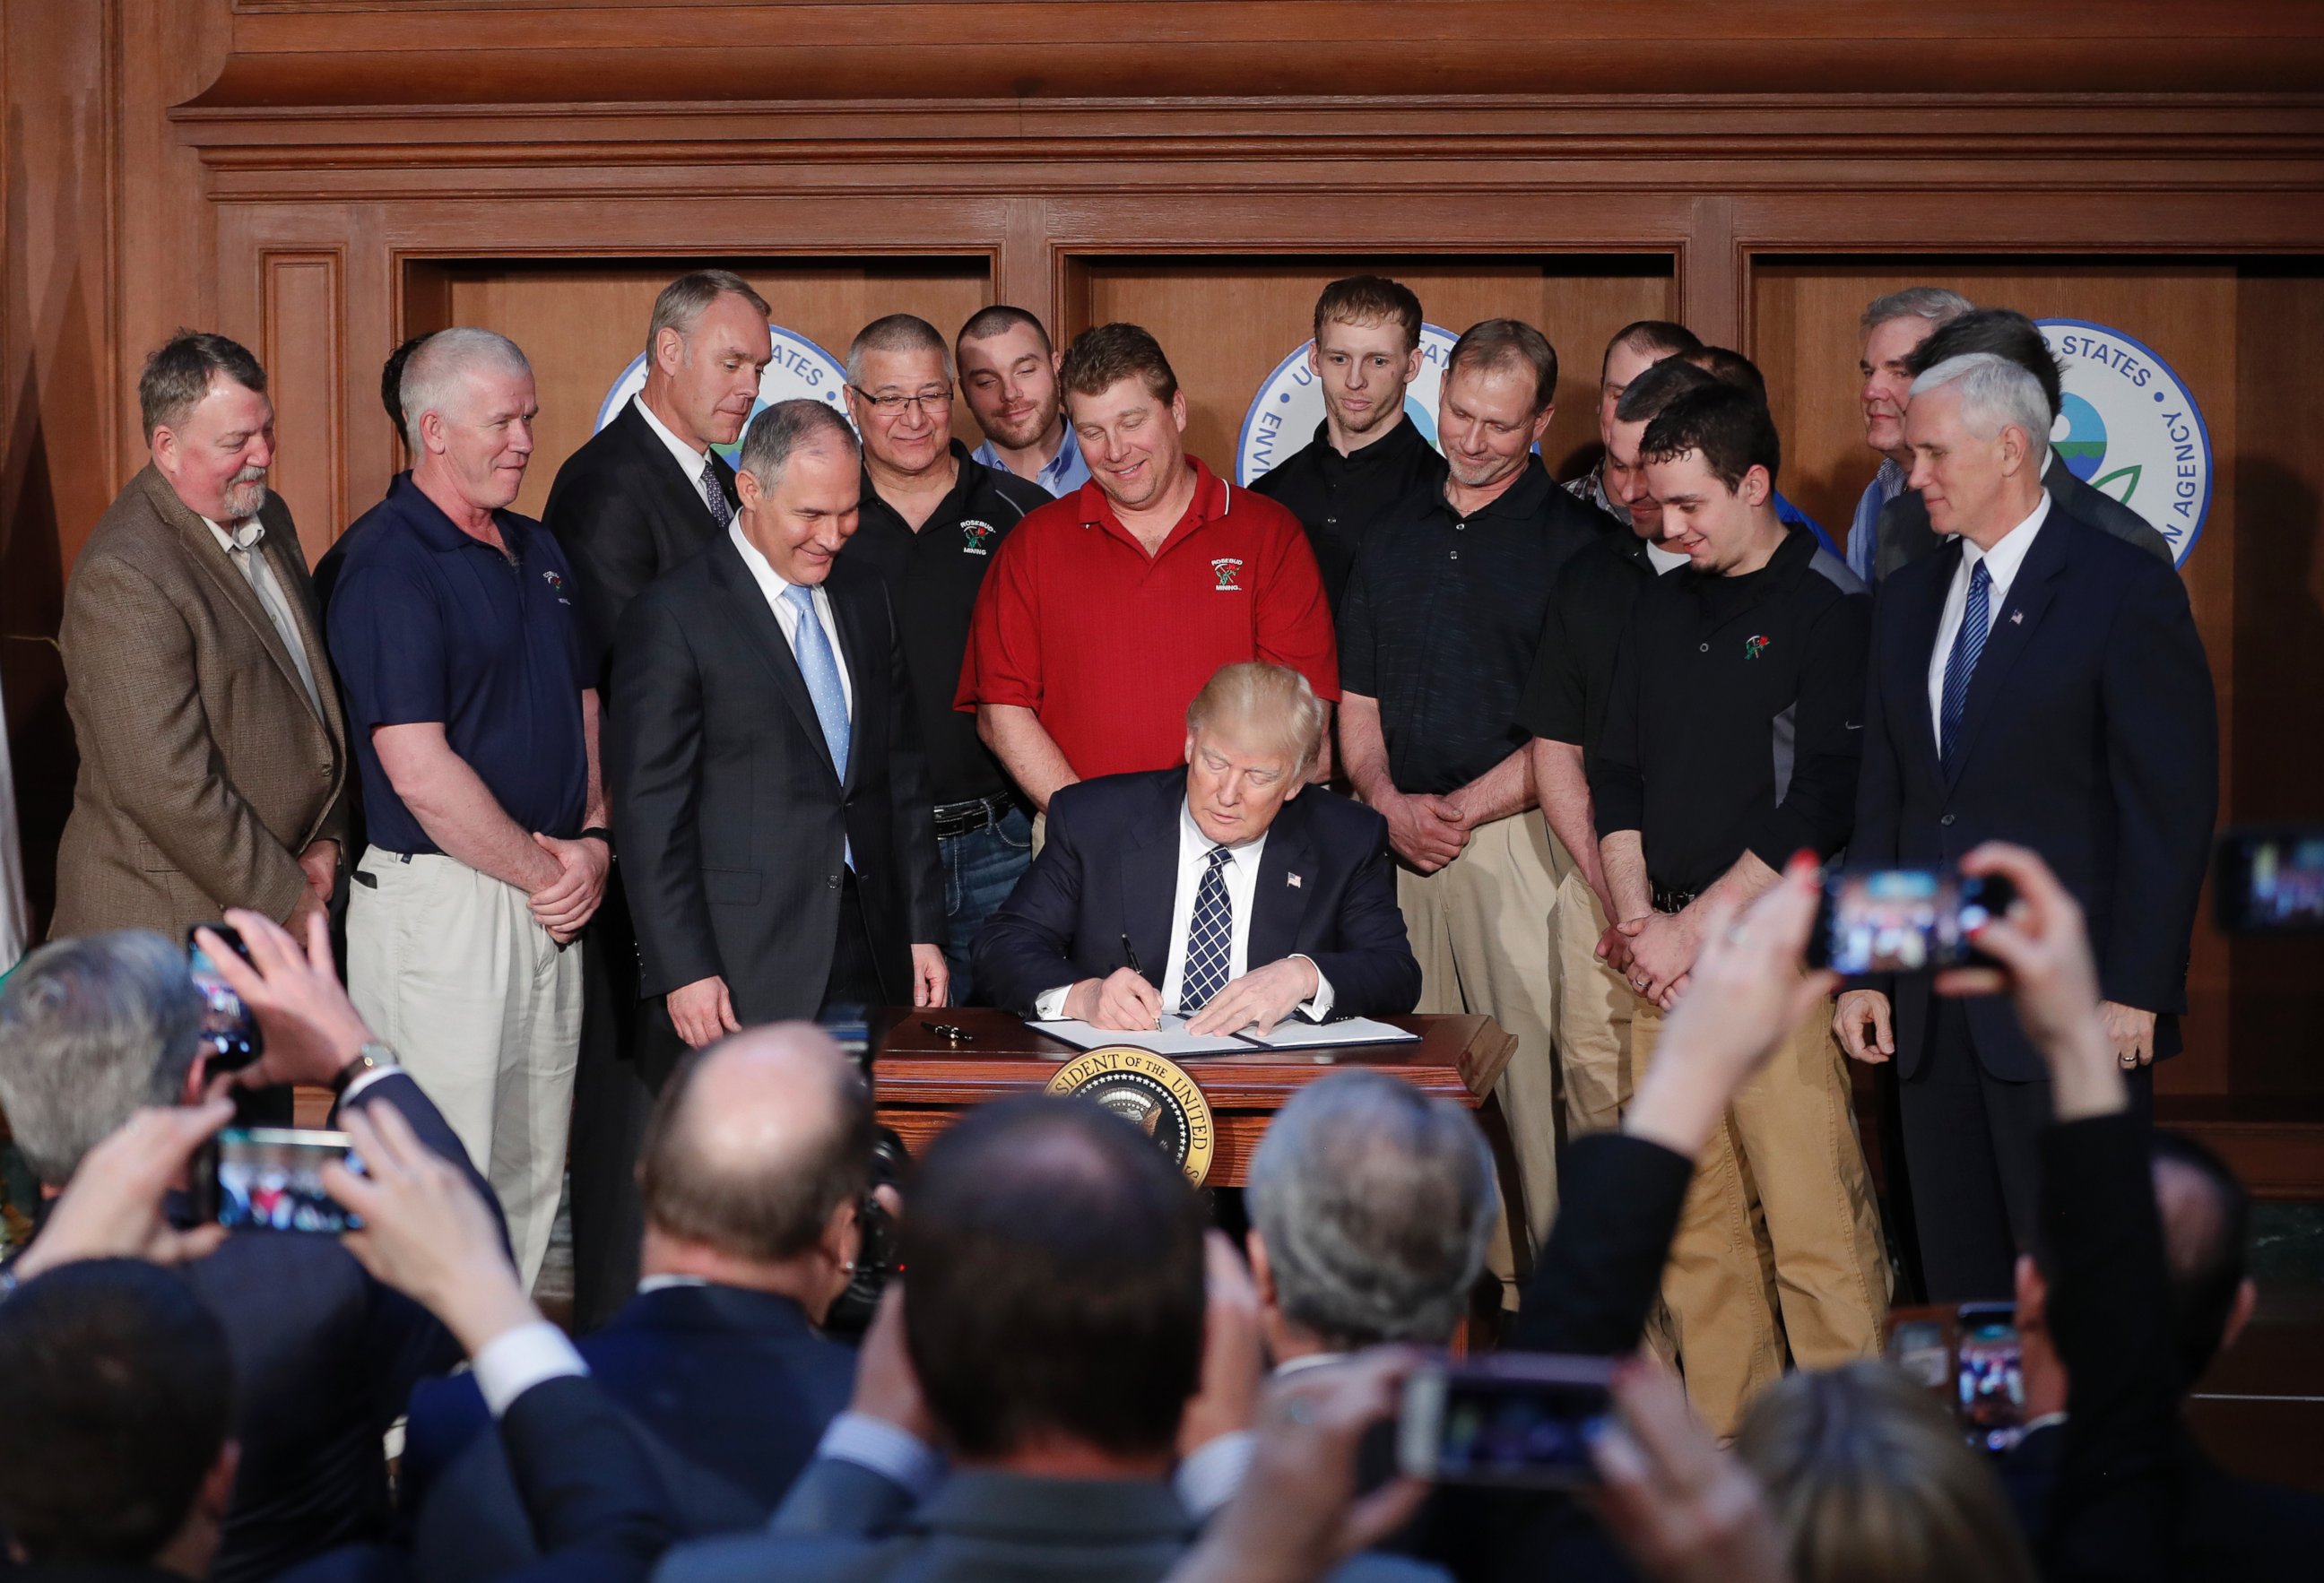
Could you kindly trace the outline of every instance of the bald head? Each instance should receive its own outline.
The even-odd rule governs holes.
[[[704,1244],[735,1258],[766,1262],[789,1260],[815,1247],[835,1210],[865,1192],[874,1133],[871,1097],[859,1073],[827,1033],[807,1023],[785,1023],[748,1030],[713,1045],[683,1064],[666,1085],[650,1122],[639,1169],[646,1216],[651,1228],[671,1238]]]

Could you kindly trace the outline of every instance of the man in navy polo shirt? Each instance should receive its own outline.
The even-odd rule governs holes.
[[[530,366],[512,342],[482,328],[455,327],[430,337],[407,364],[401,387],[413,470],[355,525],[327,618],[330,650],[343,684],[364,790],[370,844],[355,867],[348,922],[349,992],[367,1021],[397,1049],[499,1194],[521,1274],[530,1285],[544,1258],[563,1173],[582,1007],[581,952],[567,949],[600,904],[611,853],[596,751],[596,672],[567,558],[540,524],[511,511],[530,456],[537,404]]]

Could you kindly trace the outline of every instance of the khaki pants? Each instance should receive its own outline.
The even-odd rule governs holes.
[[[1556,1074],[1553,1050],[1556,995],[1551,967],[1558,886],[1551,838],[1539,815],[1528,810],[1475,828],[1461,855],[1432,875],[1397,870],[1397,894],[1411,944],[1425,976],[1418,1010],[1425,1014],[1486,1014],[1519,1042],[1497,1091],[1517,1154],[1524,1196],[1523,1220],[1537,1247],[1545,1238],[1556,1210]],[[1492,1267],[1507,1281],[1512,1273],[1506,1249],[1495,1250]]]
[[[521,1278],[529,1289],[538,1275],[549,1242],[564,1173],[582,1013],[582,948],[560,950],[531,916],[525,892],[441,855],[417,854],[406,861],[373,847],[356,867],[377,884],[353,883],[348,918],[349,993],[356,1008],[438,1109],[500,1200]]]
[[[1820,1369],[1881,1353],[1888,1295],[1887,1268],[1877,1215],[1855,1124],[1844,1058],[1830,1032],[1831,1007],[1820,1003],[1741,1091],[1698,1163],[1665,1274],[1663,1293],[1669,1330],[1693,1408],[1715,1435],[1732,1436],[1752,1398],[1781,1377],[1786,1355],[1802,1368]],[[1663,1013],[1649,1001],[1637,1000],[1631,1032],[1634,1072],[1645,1071],[1662,1031]]]
[[[1596,955],[1596,948],[1609,922],[1577,866],[1563,861],[1555,923],[1556,1021],[1557,1045],[1569,1139],[1617,1128],[1632,1091],[1628,1051],[1635,994],[1621,976]]]
[[[1030,853],[1037,857],[1046,843],[1046,831],[1047,816],[1045,811],[1036,812],[1033,817]]]

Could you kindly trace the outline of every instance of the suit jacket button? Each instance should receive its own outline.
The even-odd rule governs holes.
[[[1950,827],[1955,823],[1956,815],[1950,812],[1941,816],[1940,823],[1942,826]]]

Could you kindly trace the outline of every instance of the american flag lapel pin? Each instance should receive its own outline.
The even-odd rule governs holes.
[[[2012,611],[2009,620],[2012,625],[2022,625],[2024,621],[2024,613],[2022,610]]]
[[[1296,888],[1302,887],[1302,877],[1296,873],[1290,873],[1286,875],[1287,887]]]

